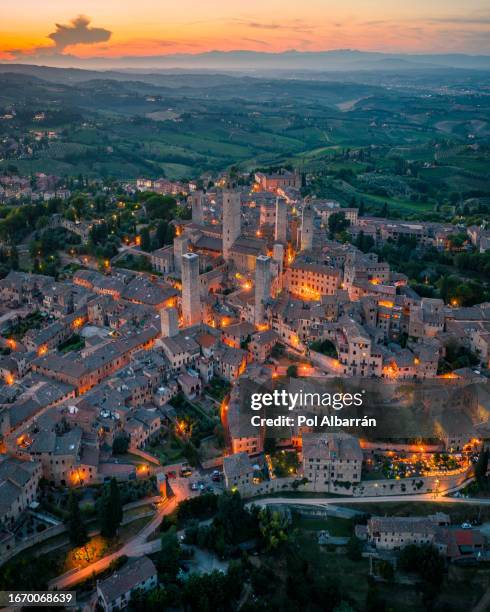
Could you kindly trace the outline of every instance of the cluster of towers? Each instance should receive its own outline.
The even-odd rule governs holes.
[[[277,266],[279,279],[282,278],[288,227],[288,215],[286,201],[277,197],[275,213],[274,243],[272,257],[260,255],[256,258],[255,277],[254,321],[257,326],[265,322],[266,305],[271,296],[271,264],[273,260]],[[182,323],[184,327],[196,325],[202,321],[199,272],[199,256],[195,253],[189,252],[189,238],[182,234],[174,239],[174,267],[182,282]],[[223,191],[222,242],[223,257],[225,261],[230,261],[233,245],[241,235],[241,208],[240,193],[233,191]],[[311,250],[313,245],[314,214],[310,205],[306,205],[302,212],[301,251]],[[179,322],[177,310],[172,308],[162,312],[162,335],[171,336],[178,333]],[[189,196],[189,202],[192,208],[192,222],[202,225],[204,221],[203,210],[204,195],[201,191],[197,191]]]

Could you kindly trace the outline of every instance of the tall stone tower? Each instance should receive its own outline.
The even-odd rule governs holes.
[[[223,191],[223,256],[225,261],[229,259],[231,247],[240,235],[241,231],[241,214],[240,193],[231,191]]]
[[[162,337],[175,337],[178,333],[178,313],[176,308],[165,308],[160,311],[161,329]]]
[[[277,243],[273,245],[273,259],[276,263],[278,267],[278,280],[279,278],[278,287],[282,288],[284,255],[285,255],[285,248],[283,244]]]
[[[187,253],[182,256],[182,310],[184,327],[192,326],[201,322],[201,309],[199,279],[199,256],[194,253]]]
[[[311,250],[313,246],[313,225],[314,215],[311,207],[308,203],[303,209],[302,216],[301,239],[301,251]]]
[[[182,271],[182,256],[189,251],[189,241],[187,237],[183,235],[175,236],[173,244],[174,262],[174,268],[176,273],[180,276]]]
[[[280,198],[276,198],[275,219],[275,233],[274,237],[275,241],[286,245],[287,239],[287,209],[285,201]]]
[[[256,258],[255,279],[255,298],[254,321],[256,325],[260,324],[264,322],[265,308],[265,304],[270,297],[271,277],[271,257],[260,255]]]
[[[194,192],[189,196],[188,201],[190,202],[192,209],[192,222],[197,224],[202,225],[204,221],[203,210],[203,192],[199,190]]]

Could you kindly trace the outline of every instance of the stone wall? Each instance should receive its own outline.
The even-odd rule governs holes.
[[[343,372],[343,370],[339,363],[337,359],[328,356],[310,349],[309,356],[313,365],[317,367],[324,372],[327,372],[336,375],[338,375]]]
[[[398,480],[391,479],[364,481],[354,487],[353,496],[360,497],[402,495],[429,493],[440,494],[461,485],[474,474],[472,466],[468,470],[454,474],[442,476],[435,476],[415,478],[406,478]]]
[[[392,479],[365,481],[348,487],[332,483],[316,487],[312,483],[300,484],[296,487],[292,485],[299,479],[285,477],[246,486],[238,488],[241,494],[245,498],[290,491],[332,494],[344,496],[367,497],[378,497],[398,495],[410,495],[426,493],[436,493],[441,494],[462,484],[473,476],[474,471],[471,466],[468,470],[451,475],[414,478],[407,478],[398,480]]]

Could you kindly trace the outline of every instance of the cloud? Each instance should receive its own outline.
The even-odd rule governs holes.
[[[463,16],[461,17],[436,17],[428,18],[424,21],[431,23],[450,24],[473,25],[490,25],[490,16],[470,17],[472,16],[467,17]]]
[[[279,29],[284,26],[282,26],[278,24],[272,23],[266,23],[258,22],[250,21],[252,22],[247,22],[246,25],[251,28],[262,29],[267,29],[271,30],[275,29]]]
[[[398,23],[408,23],[415,22],[423,24],[459,25],[463,26],[466,25],[485,26],[490,24],[490,15],[487,13],[481,13],[477,15],[456,16],[430,17],[417,17],[409,18]],[[381,19],[377,20],[372,20],[361,22],[361,25],[368,26],[383,26],[390,25],[397,22],[396,20],[388,19]]]
[[[272,22],[264,22],[249,20],[237,19],[233,19],[231,23],[241,25],[253,29],[268,30],[272,31],[277,30],[287,31],[299,33],[311,33],[315,28],[300,19],[294,19],[280,23]]]
[[[269,43],[263,40],[252,38],[244,38],[241,40],[245,41],[250,42],[254,44],[258,44],[264,46],[270,46]]]
[[[55,43],[57,53],[62,53],[67,46],[79,44],[94,44],[108,41],[112,35],[111,31],[104,28],[89,27],[90,19],[87,16],[81,15],[71,20],[69,24],[56,24],[56,31],[47,36]]]

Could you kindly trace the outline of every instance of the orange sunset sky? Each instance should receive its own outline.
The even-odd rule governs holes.
[[[99,57],[151,56],[184,52],[195,53],[212,50],[235,50],[240,49],[275,52],[291,49],[313,51],[345,48],[389,52],[439,53],[456,52],[475,54],[490,54],[490,6],[488,0],[346,0],[341,2],[324,0],[85,0],[0,0],[0,61],[33,61],[61,55],[70,55],[82,58]]]

